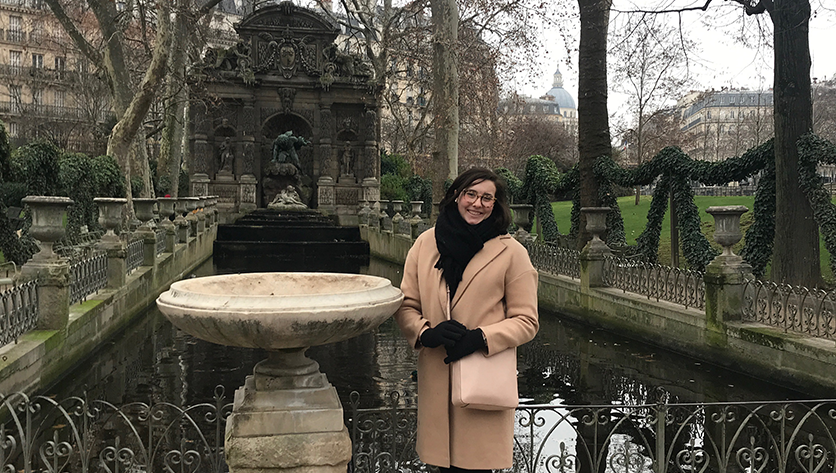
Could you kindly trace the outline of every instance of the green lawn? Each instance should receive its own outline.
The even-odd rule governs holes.
[[[628,244],[634,245],[638,237],[646,226],[647,216],[652,198],[648,196],[642,196],[639,205],[635,205],[635,196],[627,196],[618,199],[624,223],[626,237]],[[707,207],[715,206],[743,205],[750,209],[741,219],[744,232],[751,222],[754,197],[748,196],[711,197],[705,196],[695,196],[694,200],[699,209],[703,231],[713,243],[713,217],[704,211]],[[669,211],[665,213],[660,240],[659,259],[662,264],[670,264],[671,258],[670,223]],[[552,202],[553,209],[559,230],[563,233],[568,233],[570,226],[571,201]],[[834,278],[829,266],[829,254],[824,246],[822,238],[820,244],[822,274],[827,282],[831,282]],[[744,245],[742,240],[735,248],[736,253]],[[680,264],[684,265],[685,260],[680,251]],[[713,245],[719,249],[719,245]]]

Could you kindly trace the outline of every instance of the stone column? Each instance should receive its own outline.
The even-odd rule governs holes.
[[[250,212],[258,208],[258,204],[256,195],[257,181],[255,177],[251,175],[245,175],[240,177],[239,182],[239,207],[238,211],[243,212]]]
[[[37,292],[39,316],[36,328],[42,330],[62,330],[66,328],[69,316],[70,294],[70,268],[69,261],[60,257],[52,251],[53,244],[63,238],[65,231],[63,220],[67,208],[75,202],[66,197],[42,196],[28,196],[21,201],[29,207],[32,213],[32,225],[29,232],[39,242],[40,252],[34,255],[21,269],[21,275],[24,280],[38,280]]]
[[[99,223],[107,230],[96,247],[105,251],[108,263],[106,289],[116,289],[125,285],[127,268],[127,249],[126,242],[115,233],[120,227],[124,209],[127,199],[121,198],[95,198],[94,202],[99,206]]]
[[[368,177],[363,179],[361,184],[363,193],[360,199],[370,202],[375,202],[379,201],[380,197],[380,187],[377,178],[372,177]]]
[[[740,227],[740,216],[748,210],[745,206],[714,206],[705,210],[715,218],[715,231],[714,238],[724,249],[722,254],[717,256],[706,268],[704,277],[706,289],[705,311],[707,327],[715,331],[725,332],[725,322],[740,320],[742,316],[744,307],[744,292],[747,281],[754,278],[751,266],[739,256],[733,253],[731,247],[741,240],[742,234]]]
[[[203,173],[195,173],[190,179],[190,188],[191,186],[190,195],[196,196],[207,195],[209,190],[209,184],[210,180],[208,175]]]
[[[186,213],[185,219],[189,226],[189,237],[198,237],[198,219],[195,213],[198,207],[199,198],[195,197],[186,197],[185,202],[187,214]]]
[[[611,255],[611,251],[604,241],[601,240],[600,236],[606,229],[606,217],[611,208],[608,207],[585,207],[580,210],[586,215],[587,230],[594,236],[581,251],[580,258],[581,287],[582,291],[586,291],[590,288],[605,286],[604,279],[604,260],[606,256]]]

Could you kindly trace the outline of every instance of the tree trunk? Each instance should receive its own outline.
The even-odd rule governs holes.
[[[774,2],[774,8],[770,13],[774,26],[774,104],[776,183],[776,212],[774,250],[771,271],[771,277],[774,281],[810,287],[821,285],[821,279],[818,230],[811,207],[799,184],[797,138],[812,130],[812,105],[810,81],[809,24],[811,11],[809,0],[783,0]]]
[[[447,179],[454,179],[458,174],[458,137],[459,133],[458,100],[458,72],[456,64],[456,51],[458,39],[458,10],[455,0],[431,0],[433,35],[433,100],[435,116],[435,151],[433,155],[433,200],[438,203],[444,195],[444,184]]]
[[[578,130],[578,141],[580,184],[580,207],[591,207],[600,206],[600,200],[597,181],[593,173],[593,166],[596,158],[612,153],[608,121],[607,98],[607,33],[611,0],[578,0],[581,25],[579,49]],[[580,249],[592,238],[586,230],[585,216],[581,215],[578,243]]]
[[[165,124],[162,132],[160,154],[157,171],[159,176],[168,175],[171,186],[168,192],[171,196],[178,196],[176,187],[179,182],[179,172],[182,155],[181,151],[184,122],[185,103],[188,99],[187,88],[184,79],[184,70],[187,58],[187,48],[183,46],[187,38],[187,27],[185,19],[182,15],[178,15],[174,28],[169,61],[170,65],[170,78],[166,87],[166,95],[170,101],[165,118]]]

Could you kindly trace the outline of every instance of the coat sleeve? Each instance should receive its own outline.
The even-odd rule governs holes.
[[[430,327],[430,323],[423,317],[418,272],[418,263],[421,245],[417,240],[408,253],[404,268],[403,276],[400,288],[404,295],[403,303],[394,316],[401,331],[412,347],[419,349],[419,336],[424,329]]]
[[[537,297],[538,281],[538,273],[531,263],[526,250],[520,246],[513,256],[511,264],[506,274],[505,287],[505,319],[497,323],[481,327],[487,342],[489,356],[500,352],[508,348],[517,347],[533,339],[539,328],[538,301]]]

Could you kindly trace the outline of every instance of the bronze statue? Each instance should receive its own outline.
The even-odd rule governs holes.
[[[294,136],[291,130],[279,135],[273,142],[272,149],[272,159],[276,164],[285,163],[289,163],[295,166],[301,173],[301,164],[297,152],[300,147],[311,144],[304,137],[298,136]]]
[[[233,146],[229,137],[226,137],[219,147],[219,157],[220,161],[219,170],[222,171],[231,172],[232,170],[234,159],[234,155]]]

